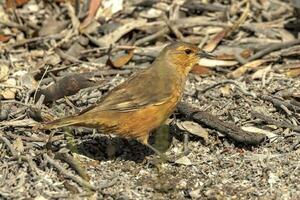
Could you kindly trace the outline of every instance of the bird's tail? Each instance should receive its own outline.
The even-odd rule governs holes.
[[[67,117],[59,119],[44,123],[40,125],[39,125],[38,129],[45,129],[43,130],[59,128],[72,125],[77,125],[81,122],[81,118],[78,116],[71,116]]]

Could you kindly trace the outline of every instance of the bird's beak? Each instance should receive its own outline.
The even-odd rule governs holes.
[[[209,53],[202,50],[201,49],[198,53],[198,56],[201,58],[206,58],[210,59],[215,58],[215,56]]]

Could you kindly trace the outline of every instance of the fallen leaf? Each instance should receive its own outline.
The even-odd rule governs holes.
[[[113,44],[117,42],[122,36],[130,32],[135,29],[145,25],[146,23],[147,25],[147,20],[145,19],[137,19],[139,20],[134,20],[119,27],[111,33],[107,34],[100,38],[96,41],[98,45],[104,47],[108,47]]]
[[[64,21],[60,20],[58,21],[54,19],[50,18],[43,24],[41,29],[39,30],[38,35],[41,36],[46,36],[60,33],[60,32],[66,28],[69,23],[68,21]]]
[[[186,165],[187,166],[192,165],[192,163],[188,157],[186,156],[184,156],[180,158],[175,161],[175,163],[182,165]]]
[[[77,42],[73,43],[71,47],[67,50],[66,54],[73,57],[80,58],[81,52],[81,51],[85,50],[85,48]]]
[[[114,14],[122,10],[123,8],[123,0],[102,0],[102,7],[99,8],[96,16],[99,17],[104,17],[106,20],[107,21],[111,19]]]
[[[229,35],[229,34],[237,29],[240,25],[244,23],[248,15],[250,8],[250,4],[248,0],[246,6],[246,7],[244,11],[238,20],[230,27],[224,29],[220,32],[215,35],[202,49],[208,52],[212,52],[222,40],[224,38]]]
[[[256,72],[255,71],[251,77],[253,80],[260,79],[262,79],[264,75],[265,76],[269,71],[270,73],[271,67],[271,65],[268,66],[258,70]]]
[[[21,119],[23,120],[7,121],[0,122],[0,125],[10,126],[17,127],[32,127],[40,124],[32,119]]]
[[[5,5],[6,9],[10,9],[11,8],[15,9],[15,8],[23,5],[27,3],[29,0],[6,0]]]
[[[8,40],[12,37],[11,36],[0,34],[0,42],[5,42],[10,41]]]
[[[230,28],[226,28],[228,29],[224,29],[213,37],[203,48],[204,51],[208,52],[212,52],[221,41],[224,37],[226,37],[231,30]]]
[[[236,60],[236,56],[234,54],[222,53],[224,54],[216,55],[216,59],[221,60]],[[250,56],[253,52],[251,49],[246,49],[244,50],[240,53],[240,56],[245,59],[249,58]]]
[[[202,66],[198,64],[196,64],[191,71],[191,73],[198,75],[208,75],[213,73],[212,70],[209,69],[209,68]]]
[[[43,196],[38,196],[33,199],[35,200],[46,200],[48,199]]]
[[[22,140],[21,141],[20,137],[17,137],[13,142],[13,144],[12,144],[16,151],[20,153],[24,151],[24,146]]]
[[[258,133],[263,134],[267,136],[269,138],[270,142],[272,142],[276,140],[278,136],[275,134],[273,132],[262,129],[252,126],[244,126],[240,128],[245,131],[247,131],[253,133]]]
[[[16,86],[16,80],[12,78],[9,79],[3,83],[8,86],[4,90],[0,91],[0,98],[1,96],[5,99],[15,99],[15,95],[17,90],[14,86]]]
[[[110,56],[107,61],[107,65],[109,65],[113,67],[114,68],[121,68],[129,62],[132,58],[134,54],[134,49],[128,51],[128,54],[124,55],[123,55],[113,60],[112,60]]]
[[[192,190],[189,192],[189,194],[192,198],[193,199],[200,199],[201,195],[201,190],[199,187],[198,189]]]
[[[37,81],[36,81],[31,73],[27,73],[21,76],[21,86],[25,87],[29,89],[36,89],[36,88],[38,85]]]
[[[298,77],[300,74],[300,67],[298,68],[288,69],[288,71],[286,73],[287,76],[290,77],[295,78],[293,77]]]
[[[231,86],[232,85],[228,84],[222,87],[219,88],[221,89],[219,89],[223,96],[225,97],[229,97],[230,96],[232,92],[231,90]]]
[[[213,59],[201,58],[199,62],[198,63],[200,66],[211,67],[223,66],[224,67],[229,66],[233,66],[238,64],[238,62],[237,61],[227,60],[217,60]]]
[[[275,174],[271,172],[269,172],[269,175],[268,182],[271,186],[272,188],[272,185],[276,183],[276,182],[280,180],[278,176]]]
[[[266,60],[260,59],[262,60],[255,60],[245,64],[240,67],[229,73],[228,74],[227,76],[231,78],[238,78],[240,77],[248,71],[248,70],[253,69],[254,69],[260,66],[264,63],[268,61]]]
[[[9,69],[8,65],[4,64],[5,63],[0,63],[0,82],[6,81],[8,79],[9,73]]]
[[[177,123],[178,128],[182,130],[187,131],[192,134],[200,137],[204,139],[205,142],[209,141],[208,140],[208,132],[203,128],[202,127],[202,126],[197,123],[190,121],[185,121]]]

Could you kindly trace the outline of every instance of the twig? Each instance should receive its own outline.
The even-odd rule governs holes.
[[[98,188],[94,186],[87,181],[78,176],[74,175],[67,171],[58,163],[53,159],[48,156],[47,153],[44,153],[44,157],[47,162],[53,166],[62,174],[68,178],[72,180],[82,186],[92,190],[98,190]]]
[[[275,107],[282,109],[286,112],[288,110],[286,110],[287,108],[295,112],[296,112],[300,111],[300,107],[296,105],[292,104],[289,103],[281,100],[273,96],[265,95],[261,95],[260,98],[266,101],[268,101],[272,103]],[[287,112],[288,114],[291,112]]]
[[[85,169],[81,167],[79,162],[73,158],[73,157],[66,153],[56,153],[55,155],[55,159],[56,158],[65,162],[69,164],[71,168],[73,168],[79,175],[80,176],[85,180],[88,181],[90,180],[90,178]]]
[[[248,96],[253,96],[251,97],[255,98],[258,96],[255,93],[247,91],[242,85],[241,87],[241,83],[237,81],[233,80],[223,80],[225,81],[221,81],[211,85],[201,90],[198,90],[199,93],[204,93],[209,90],[220,85],[227,84],[229,83],[232,84],[236,85],[239,90],[244,94]]]
[[[20,46],[33,42],[36,42],[41,40],[45,40],[58,39],[63,38],[65,34],[62,33],[60,34],[51,35],[43,37],[38,37],[26,39],[18,41],[12,44],[4,45],[3,48],[7,48],[10,49]]]
[[[17,23],[10,21],[4,21],[0,20],[0,24],[2,24],[11,28],[16,28],[20,30],[25,32],[27,31],[27,27],[23,25],[21,25]]]
[[[222,133],[235,141],[247,144],[253,145],[257,145],[263,142],[266,138],[266,136],[262,134],[248,132],[243,130],[236,126],[236,125],[219,120],[216,116],[214,116],[207,112],[201,111],[187,104],[188,103],[181,102],[177,107],[178,111],[186,117],[189,118],[198,123],[205,124],[205,125]]]
[[[25,141],[28,142],[47,142],[48,138],[50,137],[46,136],[48,137],[29,137],[20,135],[16,135],[12,133],[8,132],[6,134],[10,137],[14,138],[12,139],[20,138],[20,139]],[[63,140],[64,139],[64,135],[61,135],[57,136],[53,136],[51,140],[52,142],[60,140]]]
[[[10,152],[12,155],[13,159],[20,160],[27,162],[32,171],[33,171],[37,174],[40,175],[39,169],[38,169],[36,165],[33,161],[29,155],[24,156],[20,155],[21,154],[17,152],[12,145],[8,139],[1,134],[3,133],[0,133],[0,140],[2,140],[8,148]]]
[[[80,63],[94,66],[99,67],[103,67],[106,65],[99,63],[89,62],[83,61],[79,59],[65,53],[61,50],[60,49],[56,49],[55,52],[62,58],[71,62],[76,63]]]
[[[9,88],[21,89],[25,89],[23,87],[14,85],[2,84],[0,84],[0,87]]]
[[[41,82],[44,78],[47,73],[48,69],[49,69],[49,65],[48,64],[39,82],[37,87],[36,88],[33,98],[34,103],[35,101],[37,92],[41,84]]]
[[[300,39],[298,39],[294,40],[280,43],[278,44],[274,44],[270,45],[254,54],[255,55],[250,56],[247,60],[247,62],[255,60],[260,58],[274,51],[275,51],[286,48],[292,46],[300,44]]]
[[[170,30],[174,33],[177,38],[183,41],[184,41],[184,37],[183,35],[179,30],[177,26],[176,26],[165,16],[164,18],[165,22]]]
[[[135,42],[134,45],[138,46],[145,43],[149,42],[164,35],[169,33],[171,31],[167,28],[163,28],[163,29],[153,34],[146,37],[140,39]]]
[[[295,131],[300,132],[300,126],[296,126],[286,121],[281,121],[275,120],[261,113],[254,111],[253,112],[252,110],[251,115],[268,123],[268,124],[272,124],[278,126],[276,127],[288,128]]]

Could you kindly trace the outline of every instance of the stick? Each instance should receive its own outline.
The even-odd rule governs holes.
[[[181,102],[177,107],[178,111],[186,117],[191,119],[196,122],[200,124],[204,124],[209,127],[218,131],[237,142],[253,145],[258,145],[263,142],[266,138],[266,136],[262,134],[256,133],[254,134],[250,132],[245,131],[236,126],[236,125],[219,120],[216,116],[214,116],[208,112],[200,111],[196,108],[191,106],[186,103]]]

